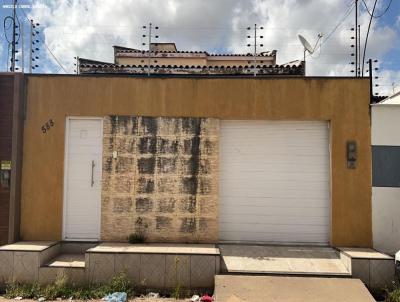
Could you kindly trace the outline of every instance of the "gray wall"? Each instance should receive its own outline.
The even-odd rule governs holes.
[[[400,187],[400,146],[372,146],[372,171],[373,175],[372,179],[374,187]]]

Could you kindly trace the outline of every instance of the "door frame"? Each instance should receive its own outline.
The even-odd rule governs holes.
[[[63,218],[62,225],[62,241],[100,241],[101,229],[101,196],[99,201],[98,210],[99,213],[97,223],[98,224],[97,228],[98,238],[82,239],[66,239],[66,222],[67,194],[68,167],[69,162],[68,161],[69,141],[68,136],[69,138],[69,128],[72,120],[97,120],[101,121],[101,141],[103,141],[103,125],[104,121],[103,117],[83,116],[67,116],[65,121],[64,154],[64,169],[63,194],[63,211],[62,220]],[[102,155],[101,157],[101,161],[100,165],[101,169],[101,178],[102,176]],[[102,188],[102,183],[100,180],[100,191]],[[103,152],[103,146],[101,143],[101,152]]]

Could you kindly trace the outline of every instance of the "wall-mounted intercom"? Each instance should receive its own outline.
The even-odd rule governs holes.
[[[347,167],[350,169],[354,169],[356,168],[357,154],[357,145],[355,141],[348,141],[347,144]]]
[[[8,188],[10,187],[11,173],[11,161],[1,161],[0,164],[0,187],[3,188]]]

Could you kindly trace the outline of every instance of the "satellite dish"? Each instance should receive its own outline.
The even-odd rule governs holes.
[[[313,48],[310,44],[303,36],[299,34],[298,37],[304,48],[306,50],[311,54],[313,54],[314,50]]]

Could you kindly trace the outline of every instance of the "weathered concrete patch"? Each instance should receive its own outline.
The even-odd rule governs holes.
[[[144,228],[149,241],[194,242],[216,242],[218,238],[217,174],[218,170],[218,138],[219,124],[218,120],[202,118],[182,118],[109,116],[104,119],[103,158],[102,215],[101,234],[102,240],[124,240],[138,228],[137,221],[142,221],[140,228]]]

